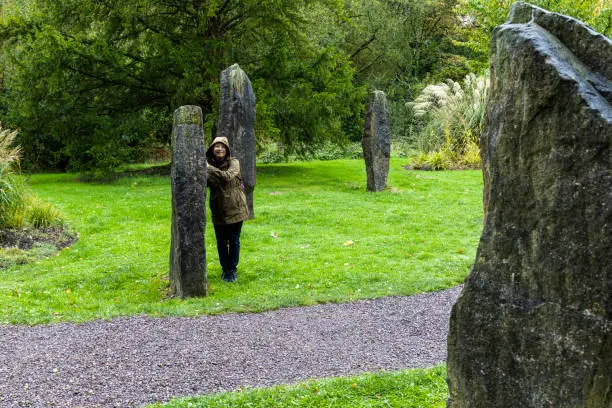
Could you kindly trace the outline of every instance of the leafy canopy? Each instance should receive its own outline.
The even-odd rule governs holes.
[[[164,0],[70,0],[59,2],[52,0],[5,1],[0,35],[4,43],[5,90],[2,102],[8,120],[21,126],[26,159],[50,167],[85,169],[93,167],[110,168],[133,157],[138,148],[156,143],[168,143],[171,112],[180,105],[193,104],[201,106],[214,127],[218,95],[218,77],[221,70],[234,63],[240,64],[260,90],[265,88],[258,110],[273,116],[266,131],[274,134],[274,128],[281,128],[287,140],[311,140],[330,132],[339,138],[342,122],[359,108],[364,91],[352,84],[352,69],[344,55],[332,49],[320,49],[302,34],[308,21],[307,9],[313,2],[306,0],[261,1],[249,0],[168,1]],[[339,1],[321,0],[316,4],[330,16],[340,13]],[[300,102],[311,101],[305,107],[295,102],[296,97]]]

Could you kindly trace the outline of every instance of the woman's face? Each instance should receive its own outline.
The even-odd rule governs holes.
[[[216,159],[221,159],[225,158],[227,151],[226,146],[221,143],[216,143],[213,147],[213,152]]]

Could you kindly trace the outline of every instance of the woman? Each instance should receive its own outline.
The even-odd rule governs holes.
[[[216,137],[206,152],[208,167],[208,186],[210,190],[210,199],[209,203],[215,232],[220,263],[222,268],[222,280],[229,282],[235,282],[237,277],[237,266],[239,261],[240,247],[240,235],[243,221],[248,218],[248,209],[240,172],[239,161],[231,156],[228,140],[224,137]]]

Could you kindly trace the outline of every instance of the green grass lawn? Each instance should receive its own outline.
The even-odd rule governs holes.
[[[0,271],[0,324],[35,324],[62,321],[80,321],[138,314],[163,315],[192,315],[233,311],[255,311],[322,302],[341,302],[392,295],[407,295],[451,287],[463,281],[473,261],[482,225],[482,176],[480,171],[427,172],[402,170],[403,160],[393,158],[388,183],[389,189],[379,193],[365,193],[365,167],[362,160],[346,160],[262,165],[258,167],[255,195],[255,219],[244,224],[242,238],[242,251],[237,283],[229,284],[221,281],[212,225],[206,229],[209,297],[183,300],[167,298],[170,236],[171,199],[169,178],[160,176],[122,178],[110,184],[82,183],[73,174],[45,174],[29,176],[29,183],[40,198],[57,206],[80,238],[78,243],[50,258]]]
[[[447,388],[445,380],[446,371],[444,366],[440,365],[429,369],[406,370],[395,372],[384,372],[376,374],[364,374],[358,376],[309,381],[289,386],[279,386],[261,389],[248,389],[237,392],[220,393],[207,396],[172,400],[165,404],[150,405],[150,407],[179,408],[189,408],[204,407],[208,408],[247,407],[267,408],[290,407],[317,408],[317,407],[334,408],[348,407],[355,408],[391,407],[404,408],[442,408],[446,406]]]

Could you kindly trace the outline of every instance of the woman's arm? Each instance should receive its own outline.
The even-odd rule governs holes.
[[[238,160],[231,158],[229,164],[228,170],[221,170],[209,164],[207,167],[208,169],[208,175],[209,183],[214,185],[223,184],[228,182],[235,178],[240,176],[240,166]]]

